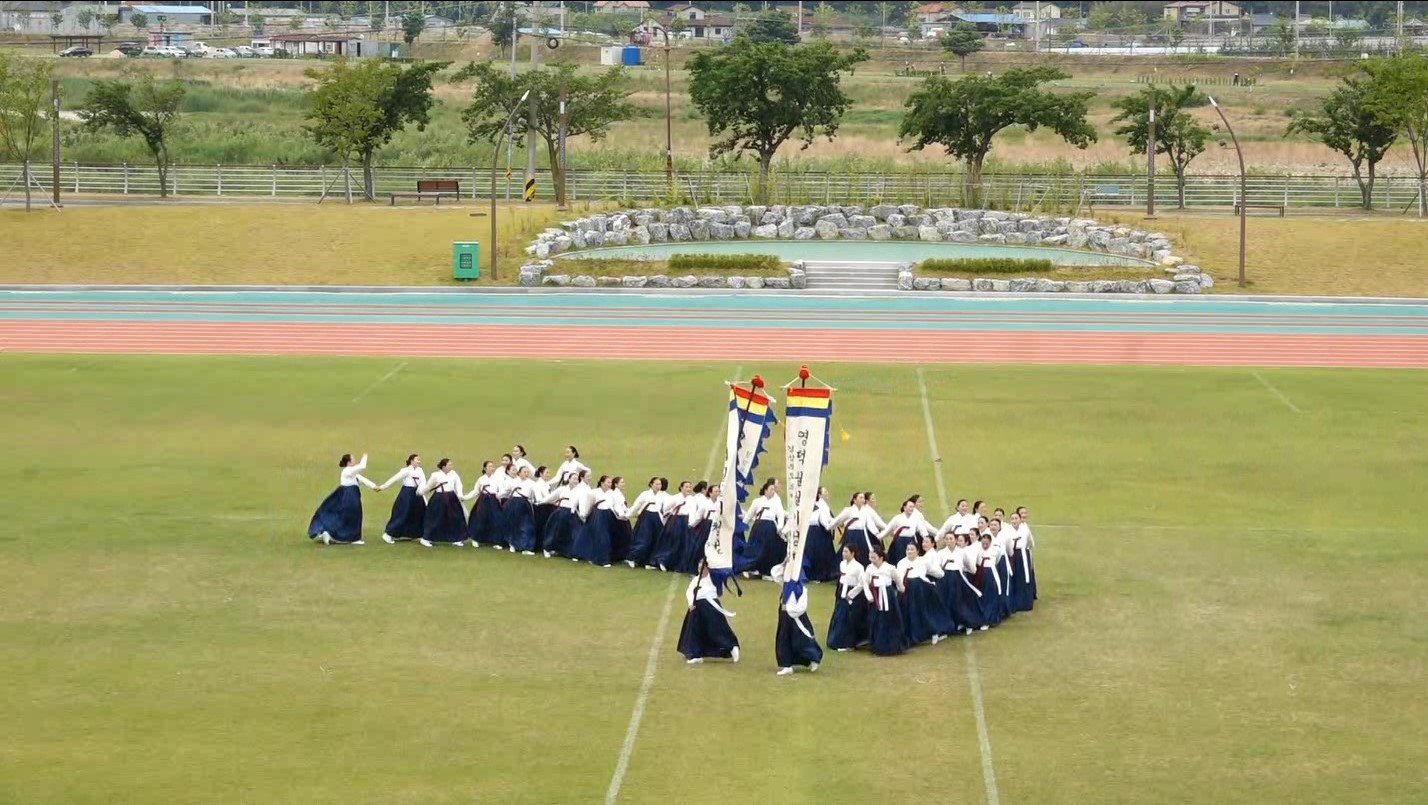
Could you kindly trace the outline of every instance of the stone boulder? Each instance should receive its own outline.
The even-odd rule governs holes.
[[[1198,284],[1200,283],[1202,274],[1196,273],[1180,273],[1173,276],[1172,281],[1177,283],[1182,282],[1194,282]]]
[[[1202,288],[1210,288],[1214,287],[1214,279],[1209,275],[1203,273],[1199,275],[1199,280]]]
[[[756,276],[747,278],[746,282],[747,288],[756,290],[764,288],[764,278]]]
[[[1151,291],[1156,294],[1169,294],[1175,289],[1175,283],[1169,280],[1157,278],[1153,278],[1147,281]]]
[[[789,271],[789,278],[792,289],[807,289],[807,272],[800,268],[791,268]]]
[[[735,231],[733,226],[722,223],[710,223],[709,228],[711,237],[716,240],[730,240],[734,238]]]
[[[518,278],[518,284],[523,287],[534,287],[540,285],[543,277],[543,269],[538,266],[528,265],[520,267]]]
[[[1040,242],[1043,244],[1050,246],[1062,246],[1066,244],[1070,235],[1064,234],[1043,237]]]
[[[872,207],[869,211],[870,215],[880,221],[886,221],[889,216],[898,214],[898,208],[894,206],[880,204]]]
[[[750,205],[744,210],[744,214],[746,214],[751,221],[759,221],[761,225],[763,222],[762,220],[769,211],[769,207],[764,205]]]
[[[722,288],[727,287],[727,281],[725,277],[719,276],[705,276],[698,279],[698,287],[703,288]]]
[[[792,239],[795,235],[795,225],[793,221],[785,218],[776,225],[775,232],[775,237],[782,239]]]
[[[571,284],[571,280],[570,275],[558,274],[556,275],[547,275],[542,278],[541,284],[547,286],[565,287]]]
[[[896,229],[898,227],[906,225],[906,217],[900,214],[891,214],[884,220],[889,227]]]
[[[1076,293],[1083,294],[1093,292],[1093,283],[1089,281],[1067,281],[1065,290],[1069,293]]]
[[[685,275],[671,278],[670,283],[671,287],[680,288],[690,288],[695,287],[698,283],[698,278],[691,275]]]
[[[1057,280],[1053,280],[1042,278],[1038,278],[1035,282],[1034,290],[1039,293],[1058,293],[1066,290],[1066,282]]]
[[[826,213],[818,218],[818,223],[827,223],[839,229],[847,227],[849,222],[847,217],[840,212],[835,211]]]
[[[998,279],[991,279],[991,290],[994,292],[1010,292],[1010,280]]]
[[[911,216],[919,214],[921,212],[921,208],[917,205],[908,204],[906,205],[899,205],[897,209],[899,214],[905,216]]]
[[[985,243],[995,243],[1002,244],[1006,243],[1007,236],[1000,233],[994,234],[985,234],[978,236],[978,241]]]
[[[689,223],[690,239],[697,241],[709,240],[711,236],[711,226],[708,221],[697,220]]]
[[[621,212],[610,217],[609,222],[610,231],[622,231],[631,228],[631,221],[628,215]]]
[[[700,208],[696,214],[697,218],[708,222],[719,223],[727,223],[729,216],[723,209],[717,208]]]
[[[740,220],[735,222],[733,226],[735,238],[744,239],[749,237],[751,233],[752,227],[749,221],[745,220]]]
[[[928,225],[923,225],[918,227],[918,236],[920,240],[925,241],[933,242],[942,240],[942,235],[934,226]]]
[[[848,226],[866,229],[877,224],[878,220],[875,216],[865,215],[855,215],[848,218]]]
[[[622,285],[622,278],[613,276],[602,276],[597,278],[597,286],[602,287],[618,287]]]
[[[623,287],[630,288],[642,288],[647,286],[648,282],[648,277],[644,276],[633,276],[627,275],[622,278],[621,283]]]
[[[919,239],[919,227],[908,225],[904,225],[893,228],[893,238],[899,240],[915,240]]]
[[[840,228],[834,221],[824,218],[817,221],[814,227],[817,237],[823,240],[833,240],[839,237]]]
[[[1200,281],[1182,281],[1175,283],[1175,292],[1185,294],[1199,294],[1202,289]]]
[[[815,238],[817,232],[814,227],[801,226],[795,229],[793,236],[794,240],[799,241],[811,240]]]
[[[882,241],[890,240],[892,236],[892,229],[886,224],[878,224],[867,228],[867,235],[868,239]]]
[[[954,230],[950,238],[951,241],[961,243],[973,243],[977,242],[978,235],[964,230]]]
[[[612,230],[604,234],[604,245],[611,246],[620,246],[627,245],[628,241],[628,230]]]
[[[604,245],[606,236],[602,231],[596,230],[590,230],[585,233],[586,242],[588,247],[599,247]]]
[[[1090,282],[1090,291],[1093,293],[1113,293],[1117,292],[1117,281],[1111,280],[1095,280]]]
[[[670,224],[669,231],[669,240],[677,242],[686,242],[692,240],[692,233],[688,224],[681,223]]]
[[[647,226],[637,226],[630,230],[630,238],[631,242],[641,245],[648,245],[651,241],[651,236]]]
[[[914,276],[911,270],[903,269],[898,272],[897,279],[897,289],[901,291],[909,291],[914,289]]]
[[[1008,290],[1012,292],[1029,292],[1035,290],[1037,280],[1029,278],[1018,278],[1009,280],[1009,286]]]
[[[667,288],[671,286],[671,282],[669,277],[665,275],[653,275],[648,278],[647,287],[658,288]]]
[[[942,278],[940,284],[942,290],[951,291],[971,291],[973,287],[972,280],[964,278]]]
[[[596,287],[597,283],[595,277],[588,275],[577,275],[570,281],[570,285],[574,287],[591,288]]]
[[[993,281],[989,278],[977,278],[972,280],[972,289],[981,292],[988,292],[993,290]]]
[[[849,226],[841,231],[841,239],[848,240],[866,240],[868,229],[861,227]]]
[[[787,278],[774,277],[764,278],[763,284],[765,288],[786,290],[791,288],[791,281]]]
[[[727,287],[731,289],[742,289],[746,287],[746,282],[744,277],[738,276],[731,276],[727,278]]]
[[[762,239],[772,239],[778,237],[779,225],[769,224],[754,227],[751,232],[752,237]]]
[[[650,223],[647,227],[649,237],[651,242],[664,242],[668,240],[670,236],[670,229],[668,224],[660,223]]]
[[[921,291],[934,290],[940,289],[942,281],[938,278],[913,278],[913,290]]]

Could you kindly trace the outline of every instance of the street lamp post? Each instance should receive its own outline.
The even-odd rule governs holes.
[[[506,136],[510,133],[514,118],[521,110],[521,105],[525,103],[532,92],[528,89],[520,98],[493,146],[493,159],[491,171],[490,204],[491,231],[490,236],[490,260],[491,276],[493,280],[498,279],[497,241],[498,233],[496,207],[497,191],[496,174],[500,153],[501,138]]]
[[[1246,219],[1247,215],[1246,174],[1244,159],[1241,147],[1222,109],[1211,95],[1209,102],[1216,110],[1230,136],[1237,154],[1240,172],[1239,207],[1240,226],[1238,287],[1242,288],[1246,287]],[[1221,140],[1219,144],[1223,147],[1225,141]]]
[[[656,29],[663,38],[663,46],[666,71],[666,165],[667,192],[669,197],[673,198],[674,176],[672,154],[671,74],[671,45],[668,30],[662,25]]]

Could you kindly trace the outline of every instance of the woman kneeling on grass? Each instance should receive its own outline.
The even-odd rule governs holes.
[[[707,562],[701,559],[698,569],[698,573],[688,586],[686,593],[687,609],[678,642],[678,650],[686,658],[687,664],[700,664],[707,658],[727,658],[737,663],[740,657],[739,642],[727,619],[736,614],[723,609],[719,602],[720,592],[711,579]]]
[[[361,537],[363,515],[359,483],[375,491],[378,486],[360,474],[367,464],[367,455],[363,454],[359,462],[353,463],[352,454],[342,454],[339,461],[340,473],[339,486],[323,500],[310,521],[308,536],[329,545],[334,543],[360,545],[365,544]]]

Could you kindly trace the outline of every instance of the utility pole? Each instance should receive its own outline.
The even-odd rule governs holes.
[[[511,180],[513,164],[514,123],[512,118],[508,118],[507,125],[505,192],[505,201],[511,201]],[[504,3],[512,25],[511,58],[510,75],[514,83],[516,75],[516,53],[519,36],[517,13],[511,2]]]
[[[802,27],[804,10],[803,7],[803,0],[799,0],[798,5],[798,34],[801,39],[803,31]],[[1400,2],[1400,20],[1401,18],[1401,4]]]
[[[1396,36],[1396,49],[1400,54],[1404,49],[1404,4],[1403,0],[1398,0],[1397,5]]]
[[[566,82],[562,80],[559,90],[558,158],[561,180],[557,187],[558,192],[557,205],[558,210],[565,211],[567,207],[565,185],[566,187],[566,140],[568,128],[567,91]]]
[[[1041,29],[1041,6],[1039,0],[1034,4],[1034,18],[1033,23],[1034,27],[1033,32],[1034,52],[1039,53],[1041,49],[1040,47]]]
[[[1294,54],[1296,65],[1300,52],[1300,31],[1301,27],[1300,20],[1300,1],[1296,0],[1295,4],[1294,27]]]
[[[1147,208],[1146,215],[1147,219],[1155,217],[1155,164],[1156,142],[1156,116],[1154,88],[1152,86],[1149,102],[1147,153]]]
[[[61,109],[58,79],[51,79],[52,101],[52,199],[56,208],[61,207],[60,194],[60,113]]]
[[[528,204],[534,200],[536,183],[536,148],[535,139],[538,109],[537,96],[534,92],[530,95],[526,135],[527,145],[527,164],[523,199]],[[532,17],[531,66],[533,77],[539,68],[540,37],[541,33],[540,18],[542,2],[536,0],[532,6]]]

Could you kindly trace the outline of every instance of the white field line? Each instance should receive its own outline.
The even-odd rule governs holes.
[[[390,371],[365,389],[354,398],[351,403],[355,404],[368,394],[386,382],[403,369],[410,361],[404,360]]]
[[[967,672],[977,730],[985,788],[988,805],[999,805],[999,798],[992,758],[992,751],[989,739],[979,671],[972,639],[962,639],[962,643],[966,648]],[[940,454],[937,445],[923,369],[918,367],[917,375],[923,414],[939,500],[942,510],[950,510]]]
[[[618,760],[604,800],[607,805],[613,805],[617,800],[633,754],[639,729],[656,673],[660,654],[664,641],[670,614],[680,576],[672,573],[658,625],[649,652],[640,690],[636,699]],[[725,444],[727,436],[727,418],[721,416],[719,428],[709,454],[703,477],[708,478],[714,470],[720,445]],[[740,377],[742,370],[741,364],[735,369],[734,377]]]
[[[1250,369],[1251,373],[1262,385],[1282,402],[1291,410],[1297,414],[1304,413],[1290,399],[1271,384],[1260,374],[1258,370]]]

